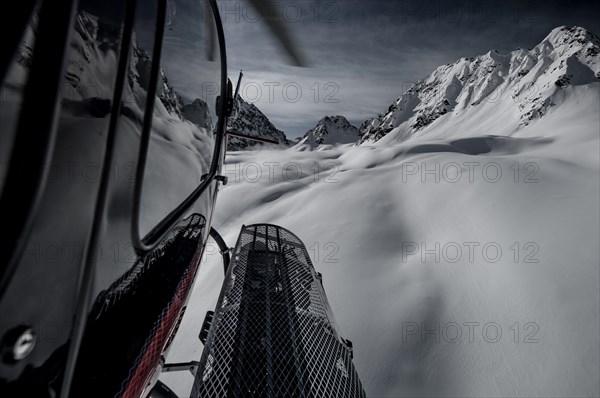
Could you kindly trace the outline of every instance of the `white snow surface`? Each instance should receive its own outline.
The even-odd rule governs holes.
[[[600,83],[562,87],[544,116],[519,127],[483,109],[471,119],[437,123],[425,133],[398,144],[391,134],[374,145],[323,147],[318,151],[264,151],[228,153],[224,172],[230,180],[221,190],[213,225],[233,247],[242,224],[275,223],[291,230],[304,240],[317,270],[323,274],[323,281],[341,336],[354,341],[354,363],[369,397],[427,396],[466,397],[527,396],[599,396],[599,382],[600,200]],[[206,311],[214,309],[223,278],[221,259],[215,246],[210,243],[182,325],[168,361],[197,360],[202,352],[196,336]],[[189,394],[192,378],[190,374],[168,374],[162,378],[182,396]]]

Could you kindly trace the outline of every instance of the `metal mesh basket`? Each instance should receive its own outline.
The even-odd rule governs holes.
[[[320,275],[315,272],[304,245],[294,234],[278,226],[262,224],[242,227],[224,283],[207,339],[192,391],[191,397],[220,397],[243,396],[278,397],[364,397],[365,393],[352,362],[351,345],[338,335],[332,313],[322,286]]]

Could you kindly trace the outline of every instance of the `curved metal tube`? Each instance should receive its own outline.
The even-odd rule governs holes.
[[[122,104],[122,95],[128,69],[129,56],[131,45],[137,0],[127,0],[126,8],[115,88],[113,95],[112,106],[100,184],[96,201],[93,226],[86,250],[86,254],[76,298],[76,307],[70,345],[62,383],[61,398],[65,398],[69,396],[70,389],[81,342],[84,332],[91,298],[90,293],[94,280],[97,249],[95,245],[101,232],[109,182],[111,174],[116,132]]]
[[[224,271],[226,275],[230,263],[230,259],[229,248],[226,243],[222,237],[215,229],[211,227],[210,231],[210,235],[217,244],[221,252],[223,259]]]
[[[153,117],[154,100],[159,70],[161,44],[155,43],[151,72],[152,80],[149,88],[141,140],[139,160],[137,166],[133,202],[133,210],[131,230],[131,237],[133,246],[137,254],[142,256],[153,250],[173,226],[180,221],[189,209],[206,190],[220,170],[222,159],[222,151],[225,134],[226,113],[225,111],[226,101],[221,101],[222,106],[218,113],[219,115],[216,131],[217,137],[210,169],[206,177],[194,191],[156,225],[143,239],[140,234],[139,226],[144,175]],[[221,98],[226,98],[227,92],[227,64],[224,32],[216,0],[207,0],[210,2],[217,30],[217,34],[221,55]]]

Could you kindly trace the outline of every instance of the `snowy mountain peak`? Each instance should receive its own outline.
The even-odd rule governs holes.
[[[598,82],[600,78],[600,38],[583,28],[562,26],[551,31],[544,40],[531,50],[517,49],[505,55],[493,50],[479,56],[459,59],[453,63],[440,66],[426,78],[415,83],[395,101],[390,105],[387,111],[363,123],[360,129],[358,144],[377,141],[393,131],[394,141],[400,142],[436,126],[446,125],[449,120],[469,119],[473,115],[489,112],[490,116],[503,112],[503,120],[507,127],[507,133],[523,127],[544,116],[552,106],[559,104],[564,99],[561,91],[568,87]]]
[[[547,42],[551,44],[554,47],[568,46],[569,47],[578,45],[576,44],[585,45],[588,43],[598,46],[600,45],[600,38],[595,34],[582,27],[574,26],[570,27],[566,26],[560,26],[552,30],[540,44]]]
[[[288,141],[285,133],[275,127],[271,122],[254,104],[247,102],[240,97],[239,100],[239,113],[237,118],[228,121],[228,129],[245,135],[261,137],[273,139],[279,141],[281,144],[288,145]],[[249,149],[257,145],[262,146],[262,144],[257,142],[244,139],[240,139],[235,137],[229,137],[227,150],[240,150]]]
[[[359,130],[349,122],[344,116],[337,115],[335,116],[326,116],[320,119],[315,127],[308,131],[299,142],[299,146],[309,145],[312,149],[323,144],[328,144],[332,145],[339,144],[354,143],[358,138],[358,134]]]
[[[183,117],[201,127],[203,127],[209,130],[212,130],[213,126],[212,120],[208,105],[205,101],[197,98],[191,104],[187,104],[183,106]]]

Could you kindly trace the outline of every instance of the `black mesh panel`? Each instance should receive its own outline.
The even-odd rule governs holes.
[[[261,224],[243,227],[224,283],[193,388],[192,397],[238,397],[242,396],[273,397],[364,397],[365,394],[353,364],[350,350],[335,329],[335,322],[319,277],[315,271],[303,243],[292,233],[278,226]]]

